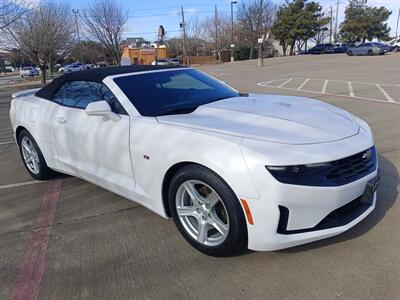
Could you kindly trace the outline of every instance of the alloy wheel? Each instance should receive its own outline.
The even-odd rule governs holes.
[[[229,219],[226,207],[218,194],[210,186],[203,182],[198,180],[188,180],[181,184],[177,191],[175,200],[177,214],[182,225],[186,232],[195,240],[199,243],[206,246],[217,246],[224,242],[229,232]]]
[[[38,153],[34,144],[31,139],[27,136],[24,136],[21,141],[21,148],[24,161],[27,167],[32,173],[36,175],[39,174],[40,170],[40,162],[39,158]]]

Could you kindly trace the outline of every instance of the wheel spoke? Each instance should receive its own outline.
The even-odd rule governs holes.
[[[228,225],[223,223],[217,216],[213,215],[211,216],[210,225],[212,226],[219,232],[224,236],[226,236],[228,232]]]
[[[32,162],[34,159],[32,155],[29,155],[25,160],[27,164]]]
[[[31,149],[29,145],[28,145],[26,141],[23,140],[22,143],[21,142],[23,148],[24,148],[27,153],[28,154],[32,153],[31,152]]]
[[[33,166],[33,171],[36,172],[38,171],[39,165],[38,161],[37,160],[33,158],[32,160]]]
[[[216,192],[212,191],[212,192],[207,198],[208,203],[212,209],[220,200],[220,198]]]
[[[195,202],[203,202],[201,198],[201,197],[196,189],[194,184],[189,182],[185,182],[183,185],[186,190],[188,193],[191,199]]]
[[[177,214],[182,217],[185,216],[192,216],[196,218],[197,218],[196,209],[196,207],[194,206],[180,206],[182,207],[177,207]]]
[[[203,221],[200,221],[199,224],[198,236],[197,240],[201,243],[204,244],[207,239],[208,235],[208,223]]]

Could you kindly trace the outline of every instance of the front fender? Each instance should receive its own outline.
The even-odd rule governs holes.
[[[192,162],[206,167],[218,174],[232,189],[238,197],[259,198],[259,193],[249,173],[240,148],[241,138],[175,126],[162,124],[147,118],[131,122],[131,154],[137,190],[147,198],[153,210],[164,216],[166,215],[164,210],[162,198],[162,187],[165,176],[171,167],[181,162]]]

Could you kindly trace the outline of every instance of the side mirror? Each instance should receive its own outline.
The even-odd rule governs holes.
[[[87,115],[92,116],[102,116],[106,118],[110,119],[116,122],[120,120],[120,116],[119,115],[112,112],[111,108],[107,101],[102,100],[104,101],[98,101],[89,103],[86,108],[85,111]]]

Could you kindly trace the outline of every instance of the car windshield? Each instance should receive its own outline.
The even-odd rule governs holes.
[[[158,116],[162,115],[193,112],[198,106],[219,100],[239,96],[238,92],[224,84],[203,73],[193,69],[150,72],[138,75],[131,75],[114,78],[114,81],[129,99],[142,116]]]

